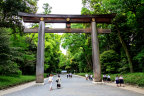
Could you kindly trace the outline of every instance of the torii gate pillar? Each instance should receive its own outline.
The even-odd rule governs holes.
[[[92,80],[95,82],[101,82],[101,67],[100,63],[99,50],[98,34],[98,33],[96,29],[96,23],[94,18],[93,17],[91,25],[92,27],[92,33],[91,34],[92,38],[91,36],[92,40],[92,52],[93,66],[94,79]]]
[[[44,81],[44,51],[45,37],[45,31],[44,33],[45,27],[45,22],[44,21],[40,21],[39,25],[38,36],[38,43],[37,52],[37,56],[36,71],[36,83],[43,83]]]

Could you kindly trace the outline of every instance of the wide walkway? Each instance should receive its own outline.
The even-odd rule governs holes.
[[[45,84],[43,85],[39,85],[35,84],[29,87],[18,91],[3,95],[4,96],[144,96],[144,94],[142,94],[131,91],[126,90],[111,86],[103,84],[104,85],[94,84],[90,81],[87,81],[83,78],[77,76],[73,76],[73,78],[68,78],[67,80],[66,75],[61,75],[62,83],[62,87],[61,89],[57,89],[56,86],[56,81],[55,83],[56,77],[54,77],[53,88],[55,90],[49,91],[49,83],[48,85],[47,80],[45,80]]]

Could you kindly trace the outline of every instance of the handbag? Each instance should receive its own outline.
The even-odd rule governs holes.
[[[58,82],[58,80],[55,81]]]

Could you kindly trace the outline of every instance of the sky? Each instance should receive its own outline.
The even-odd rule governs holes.
[[[74,15],[80,15],[81,13],[82,4],[82,0],[38,0],[38,4],[37,2],[38,6],[38,10],[37,13],[42,13],[44,11],[42,7],[44,3],[48,3],[52,8],[50,15],[51,14],[65,14],[69,15],[67,14],[71,15],[69,14]],[[66,25],[64,24],[52,24],[51,26],[54,28],[65,28]],[[66,50],[64,50],[61,46],[60,48],[62,51],[62,53],[66,54]]]

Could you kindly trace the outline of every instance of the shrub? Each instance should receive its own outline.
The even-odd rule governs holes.
[[[104,51],[100,56],[100,60],[103,74],[104,73],[117,73],[118,72],[119,64],[119,55],[113,50],[107,50],[109,51]]]

